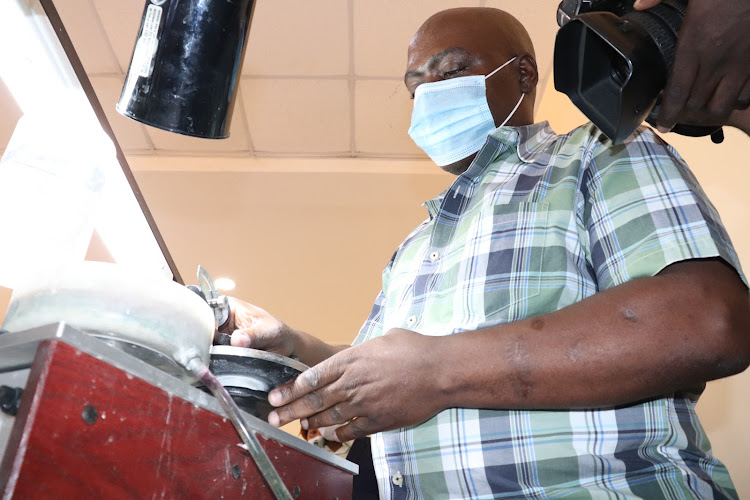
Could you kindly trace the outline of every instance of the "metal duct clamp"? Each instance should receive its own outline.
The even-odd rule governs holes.
[[[187,285],[187,288],[203,298],[212,309],[215,319],[215,330],[217,331],[228,322],[231,310],[228,297],[219,293],[212,279],[204,267],[199,264],[197,275],[198,285]],[[220,334],[215,337],[215,343],[230,345],[229,339],[232,338],[225,334]]]

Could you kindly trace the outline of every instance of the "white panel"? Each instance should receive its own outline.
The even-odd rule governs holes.
[[[242,93],[240,89],[235,103],[233,116],[230,127],[230,136],[225,139],[208,139],[192,137],[166,131],[148,126],[144,128],[152,141],[155,149],[167,151],[186,152],[245,152],[250,153],[250,148],[242,98]]]
[[[122,89],[124,77],[114,76],[93,76],[91,80],[101,105],[114,132],[118,142],[124,151],[141,150],[151,150],[152,146],[147,137],[143,125],[122,115],[115,110],[115,106],[119,99]]]
[[[243,70],[243,74],[264,75],[348,75],[349,62],[348,9],[346,0],[291,0],[275,1],[257,1],[251,28]]]
[[[126,73],[129,65],[139,28],[142,14],[146,4],[145,0],[92,0],[101,19],[115,55],[119,64],[118,72]]]
[[[355,93],[355,129],[356,149],[358,153],[370,154],[420,156],[424,156],[423,152],[416,146],[407,133],[410,123],[412,102],[402,80],[361,80],[357,82]]]
[[[23,113],[15,101],[7,88],[0,78],[0,152],[4,151],[10,139],[18,121]]]
[[[354,36],[355,74],[365,76],[382,76],[401,78],[405,70],[408,44],[414,34],[425,20],[433,14],[442,10],[456,7],[479,6],[479,0],[433,0],[429,1],[379,0],[353,0],[354,8]]]
[[[243,78],[242,87],[251,137],[256,152],[283,153],[339,154],[350,151],[350,122],[349,85],[347,80],[283,79],[259,79]]]
[[[78,55],[82,62],[87,74],[112,73],[119,72],[119,69],[100,19],[90,0],[55,0],[55,6]],[[116,4],[129,2],[116,2],[108,1],[107,3]]]

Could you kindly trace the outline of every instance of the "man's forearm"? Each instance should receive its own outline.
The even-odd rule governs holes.
[[[746,368],[750,354],[750,317],[747,291],[732,269],[720,262],[675,264],[674,272],[664,272],[656,277],[636,280],[595,295],[559,311],[514,323],[438,338],[436,361],[438,382],[442,389],[446,407],[543,409],[609,406],[637,401],[736,373]],[[695,266],[705,266],[696,276]]]
[[[351,346],[345,345],[335,345],[329,344],[312,335],[300,330],[289,328],[290,334],[294,336],[295,340],[295,348],[293,354],[296,355],[301,362],[309,366],[313,366],[339,352]]]

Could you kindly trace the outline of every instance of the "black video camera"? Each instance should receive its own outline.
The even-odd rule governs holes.
[[[621,144],[645,120],[652,125],[656,124],[661,96],[673,64],[678,34],[687,8],[687,0],[664,0],[659,5],[644,11],[634,11],[633,6],[634,0],[563,0],[558,7],[557,20],[561,28],[557,33],[554,54],[554,81],[556,90],[565,93],[582,112],[616,144]],[[691,136],[711,135],[715,142],[720,142],[721,128],[678,124],[671,130],[679,134]]]

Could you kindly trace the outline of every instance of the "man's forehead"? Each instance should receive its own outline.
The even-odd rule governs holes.
[[[412,39],[408,49],[410,64],[415,59],[419,59],[421,64],[426,60],[440,55],[459,54],[458,50],[462,48],[465,54],[479,55],[497,44],[498,39],[502,37],[501,33],[495,28],[489,29],[490,23],[486,20],[467,24],[465,16],[453,16],[448,18],[442,18],[436,21],[425,23]]]
[[[462,47],[450,47],[433,54],[430,54],[426,57],[418,59],[410,57],[407,71],[404,76],[405,80],[413,76],[417,76],[422,74],[431,67],[437,67],[445,58],[475,58],[474,54],[468,50]]]
[[[427,58],[429,62],[436,62],[448,56],[473,56],[472,52],[462,47],[456,46],[452,46],[435,53],[431,55]]]

